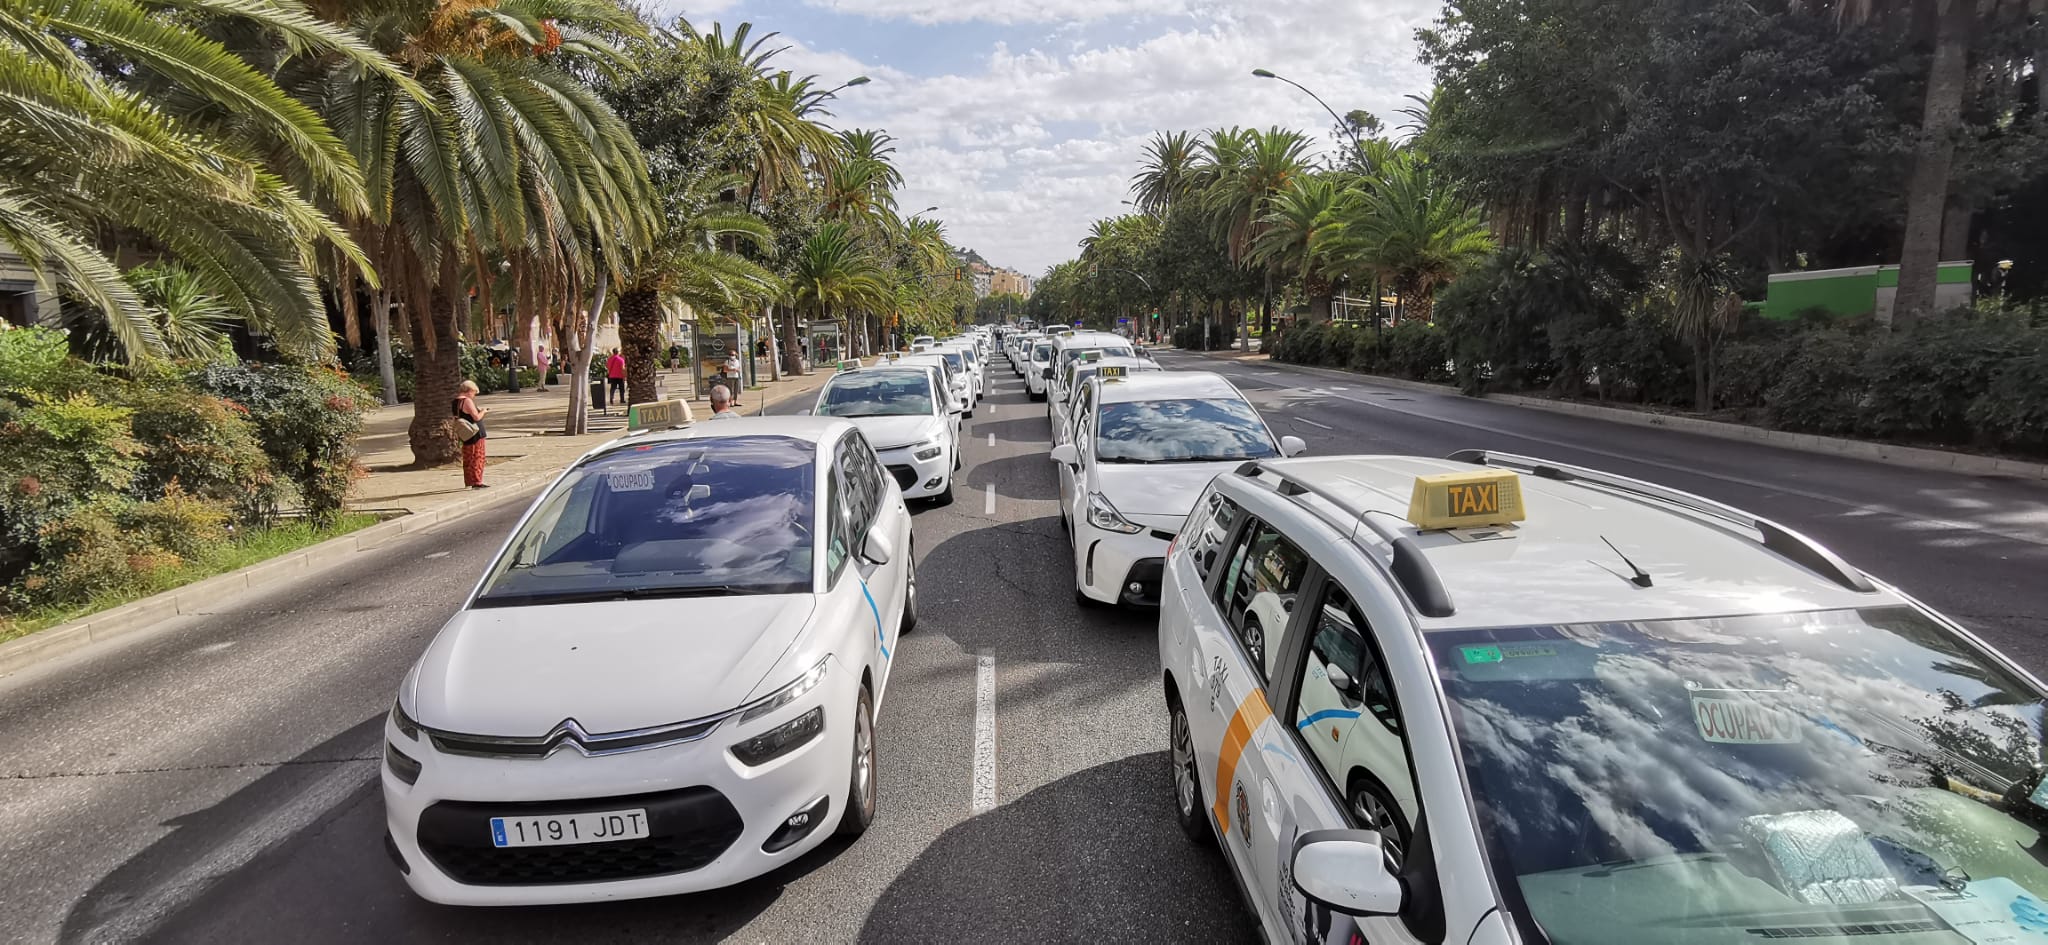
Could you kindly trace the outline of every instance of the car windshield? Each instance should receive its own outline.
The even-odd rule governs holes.
[[[898,370],[862,372],[837,376],[827,385],[815,411],[818,415],[850,417],[925,415],[934,413],[928,373],[919,371]]]
[[[1524,940],[1565,943],[1736,942],[1881,933],[1884,942],[2018,942],[2048,929],[2048,789],[2042,788],[2044,695],[2002,670],[1980,648],[1911,608],[1892,607],[1725,618],[1431,633],[1428,637],[1450,706],[1471,788],[1502,888],[1523,901]]]
[[[1135,353],[1132,348],[1125,346],[1113,346],[1109,347],[1069,347],[1061,350],[1061,363],[1063,367],[1080,359],[1085,352],[1092,351],[1100,352],[1100,357],[1132,357]]]
[[[957,373],[964,371],[966,367],[962,355],[957,351],[946,351],[939,354],[947,363],[952,372]]]
[[[1033,361],[1042,362],[1049,361],[1050,359],[1052,348],[1051,344],[1038,344],[1032,350],[1031,357]]]
[[[1277,448],[1252,407],[1240,399],[1206,399],[1154,400],[1102,404],[1096,437],[1096,458],[1105,463],[1154,463],[1205,462],[1251,459],[1277,456]]]
[[[660,442],[608,452],[576,467],[544,497],[488,574],[475,606],[508,606],[711,593],[802,593],[812,589],[814,444],[788,437],[742,436],[726,438]]]

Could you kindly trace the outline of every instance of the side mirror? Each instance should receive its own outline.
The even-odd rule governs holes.
[[[892,544],[882,531],[882,523],[878,521],[865,535],[861,551],[862,557],[877,565],[887,564],[893,556]]]
[[[1042,379],[1050,381],[1053,377],[1053,371],[1051,367],[1047,367],[1042,370]]]
[[[1078,465],[1078,453],[1076,447],[1070,443],[1054,446],[1049,453],[1052,461],[1072,466]]]
[[[1280,450],[1283,456],[1288,457],[1296,456],[1306,451],[1307,445],[1303,439],[1297,436],[1289,435],[1282,437],[1280,441]]]
[[[1303,833],[1295,842],[1291,858],[1293,882],[1307,899],[1339,913],[1356,917],[1399,914],[1404,896],[1402,886],[1390,868],[1378,833],[1359,830],[1320,830]]]
[[[1325,665],[1326,675],[1333,688],[1348,698],[1357,699],[1359,695],[1358,683],[1346,670],[1335,664]]]

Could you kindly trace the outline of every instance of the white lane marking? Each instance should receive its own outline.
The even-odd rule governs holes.
[[[989,515],[993,515],[995,511],[995,487],[992,482],[986,485],[984,514]]]
[[[981,654],[976,656],[976,710],[974,736],[971,812],[978,815],[992,810],[996,806],[995,681],[993,654]]]
[[[993,448],[996,444],[996,434],[992,432],[988,434],[988,445]]]
[[[216,879],[243,866],[279,842],[295,835],[335,808],[362,787],[376,780],[378,762],[365,760],[334,762],[334,769],[303,789],[299,794],[215,848],[183,872],[159,884],[135,900],[123,904],[119,911],[81,940],[99,942],[135,941],[146,937],[158,924],[210,887]],[[377,746],[374,742],[363,747],[364,753]]]
[[[452,553],[448,551],[438,551],[426,555],[424,560],[434,560],[447,557]]]
[[[1289,419],[1295,422],[1306,424],[1324,430],[1330,430],[1334,428],[1301,417],[1290,417]]]

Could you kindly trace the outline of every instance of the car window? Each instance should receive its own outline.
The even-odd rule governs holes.
[[[1236,522],[1240,509],[1236,503],[1212,488],[1207,493],[1205,498],[1198,501],[1182,531],[1193,543],[1191,547],[1195,568],[1205,581],[1213,570],[1216,562],[1221,556],[1221,547]]]
[[[1229,569],[1220,588],[1223,614],[1257,669],[1262,681],[1270,681],[1274,661],[1284,646],[1284,635],[1307,569],[1308,557],[1267,523],[1253,520],[1242,534],[1230,557]]]
[[[1032,360],[1036,362],[1045,362],[1050,360],[1052,350],[1052,346],[1048,344],[1041,344],[1034,347],[1032,351]]]
[[[1353,720],[1363,721],[1396,740],[1403,738],[1399,712],[1383,665],[1364,635],[1365,622],[1343,588],[1331,580],[1313,617],[1296,716],[1296,728],[1320,750],[1326,742],[1339,747]],[[1345,755],[1340,752],[1318,755],[1334,787],[1343,790],[1351,774],[1345,767],[1332,763]],[[1373,773],[1385,784],[1390,775],[1406,782],[1408,775],[1404,764],[1399,772],[1379,771]]]
[[[835,583],[847,558],[851,544],[849,538],[851,532],[848,490],[839,471],[835,469],[828,474],[827,493],[827,510],[824,522],[828,533],[825,555],[825,567],[828,583]]]
[[[545,497],[489,571],[477,600],[477,606],[509,606],[612,598],[624,595],[682,595],[693,590],[778,593],[809,592],[811,585],[815,444],[778,436],[745,436],[702,440],[671,441],[603,454],[578,465]]]
[[[961,353],[957,351],[947,351],[940,354],[954,373],[959,373],[966,370],[965,362]]]
[[[828,383],[815,411],[822,416],[861,417],[930,414],[934,412],[932,392],[926,375],[922,372],[886,371],[863,371],[837,375]]]
[[[1098,431],[1098,453],[1104,462],[1135,463],[1213,462],[1277,457],[1278,449],[1254,409],[1242,400],[1219,398],[1215,399],[1153,400],[1104,404]]]

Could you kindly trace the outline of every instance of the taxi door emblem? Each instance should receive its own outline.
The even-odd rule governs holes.
[[[1250,806],[1244,785],[1242,781],[1235,783],[1235,803],[1240,832],[1244,842],[1248,845],[1251,843],[1250,814]]]
[[[1340,741],[1341,737],[1339,728],[1334,726],[1331,730],[1331,736],[1333,741]]]

